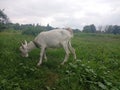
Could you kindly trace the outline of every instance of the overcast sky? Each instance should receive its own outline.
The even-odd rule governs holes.
[[[13,23],[15,23],[28,24],[26,23],[36,24],[38,23],[42,25],[45,25],[49,23],[51,26],[58,27],[66,27],[79,28],[79,29],[85,25],[94,24],[97,26],[100,25],[116,25],[114,24],[120,25],[120,0],[0,0],[0,9],[5,9],[4,13],[5,12]]]

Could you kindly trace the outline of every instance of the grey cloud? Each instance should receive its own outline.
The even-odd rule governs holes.
[[[51,25],[58,27],[70,26],[76,28],[81,28],[83,25],[88,24],[93,24],[97,25],[106,24],[120,24],[120,18],[119,20],[120,12],[120,1],[118,0],[49,0],[51,1],[45,0],[0,0],[0,7],[1,9],[5,8],[5,12],[10,18],[13,22],[24,23],[42,23],[43,19],[49,22],[50,22]],[[51,21],[45,19],[49,18]]]

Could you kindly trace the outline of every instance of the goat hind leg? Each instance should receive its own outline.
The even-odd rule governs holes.
[[[75,50],[72,46],[70,40],[68,43],[68,46],[70,50],[74,57],[74,59],[76,59],[76,55]]]
[[[47,61],[46,50],[44,52],[44,58],[47,63]]]
[[[64,65],[65,61],[66,63],[69,57],[70,51],[69,51],[67,43],[62,45],[64,46],[63,47],[66,53],[64,60],[61,64],[62,65]]]

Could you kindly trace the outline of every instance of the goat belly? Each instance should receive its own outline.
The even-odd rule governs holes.
[[[60,42],[56,41],[51,41],[47,43],[46,42],[47,47],[52,48],[57,48],[61,47],[61,46]]]

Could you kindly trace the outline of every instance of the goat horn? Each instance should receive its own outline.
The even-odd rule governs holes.
[[[22,43],[21,42],[22,48],[24,48],[24,44]]]
[[[27,41],[25,39],[25,44],[27,47]]]

